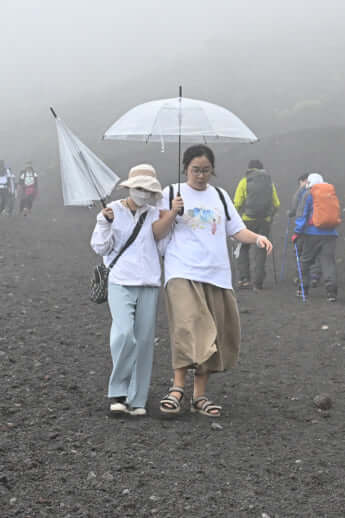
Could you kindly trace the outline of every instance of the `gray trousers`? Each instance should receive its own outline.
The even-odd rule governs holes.
[[[129,406],[145,408],[148,395],[151,377],[153,357],[153,349],[155,334],[155,322],[159,288],[146,286],[125,286],[109,283],[108,288],[108,301],[112,317],[112,323],[110,337],[110,345],[113,364],[113,369],[109,380],[108,397],[127,397]]]
[[[322,273],[321,270],[320,258],[318,255],[310,268],[310,280],[313,280],[320,281]],[[304,236],[303,234],[298,238],[297,243],[297,248],[298,254],[300,258],[301,259],[303,252],[303,244]],[[297,278],[299,277],[299,273],[296,265],[296,272]]]
[[[242,243],[238,260],[239,271],[241,280],[247,279],[248,281],[251,279],[250,268],[250,262],[249,253],[251,245]],[[265,278],[265,266],[267,254],[265,248],[261,248],[255,247],[255,284],[261,285]],[[248,229],[256,233],[269,237],[271,223],[264,220],[255,220],[251,221],[244,221]]]
[[[0,189],[0,215],[6,207],[8,202],[9,194],[9,192],[7,188],[5,189]]]
[[[334,295],[337,295],[337,282],[335,257],[336,241],[336,236],[304,235],[303,238],[303,248],[301,260],[301,264],[304,287],[305,291],[308,292],[311,266],[319,259],[323,279],[327,292]]]

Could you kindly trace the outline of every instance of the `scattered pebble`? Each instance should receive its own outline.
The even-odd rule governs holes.
[[[122,495],[125,496],[129,494],[130,493],[129,489],[125,489],[122,491]]]
[[[316,395],[313,400],[313,401],[316,406],[322,410],[329,410],[332,406],[332,402],[331,398],[328,394],[324,393],[323,393]]]
[[[323,330],[328,330],[329,326],[328,328],[328,325],[322,325],[321,328]]]
[[[87,477],[87,480],[91,480],[96,478],[96,475],[94,471],[90,471]]]
[[[240,308],[239,312],[242,314],[248,314],[252,313],[252,309],[248,308]]]
[[[211,429],[216,431],[224,429],[223,428],[223,426],[218,423],[214,422],[212,422],[211,427]]]
[[[330,412],[320,409],[318,409],[318,411],[320,414],[322,418],[329,418],[331,414],[330,413]]]
[[[109,472],[105,472],[102,476],[102,479],[108,481],[112,481],[114,480],[114,476]]]

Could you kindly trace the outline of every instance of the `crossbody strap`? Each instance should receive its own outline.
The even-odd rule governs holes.
[[[215,187],[216,190],[223,205],[226,217],[226,218],[229,222],[231,219],[231,217],[230,217],[226,201],[224,195],[222,191],[219,187]]]
[[[146,210],[140,217],[132,233],[118,254],[109,265],[108,268],[109,270],[115,265],[117,261],[127,248],[133,243],[140,231],[141,227],[142,227],[147,215],[148,210],[147,212]]]

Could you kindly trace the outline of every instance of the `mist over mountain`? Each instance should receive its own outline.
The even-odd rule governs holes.
[[[77,135],[123,177],[130,165],[144,160],[163,165],[169,176],[176,167],[176,148],[172,145],[162,157],[158,145],[126,144],[101,141],[102,134],[120,116],[135,105],[157,98],[176,97],[181,83],[185,97],[199,98],[225,106],[238,115],[262,140],[254,146],[230,146],[225,150],[215,148],[221,171],[223,156],[235,170],[242,170],[248,157],[254,153],[280,171],[285,170],[287,161],[296,172],[323,164],[319,151],[324,146],[329,167],[336,172],[341,170],[342,129],[345,125],[345,39],[342,22],[345,9],[341,1],[306,1],[302,5],[294,0],[285,7],[269,0],[259,3],[249,0],[238,6],[236,2],[219,0],[210,5],[192,0],[187,3],[179,0],[172,5],[149,0],[143,4],[136,0],[128,1],[125,6],[106,0],[88,6],[79,1],[12,0],[4,2],[0,52],[3,75],[1,87],[0,154],[17,172],[28,158],[55,184],[58,164],[57,142],[54,122],[49,111],[50,104]]]

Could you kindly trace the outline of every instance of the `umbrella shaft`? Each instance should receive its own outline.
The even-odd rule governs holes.
[[[179,128],[178,151],[178,194],[180,197],[180,193],[181,173],[181,134],[182,116],[181,111],[182,91],[182,86],[179,86],[179,112],[178,116]]]

